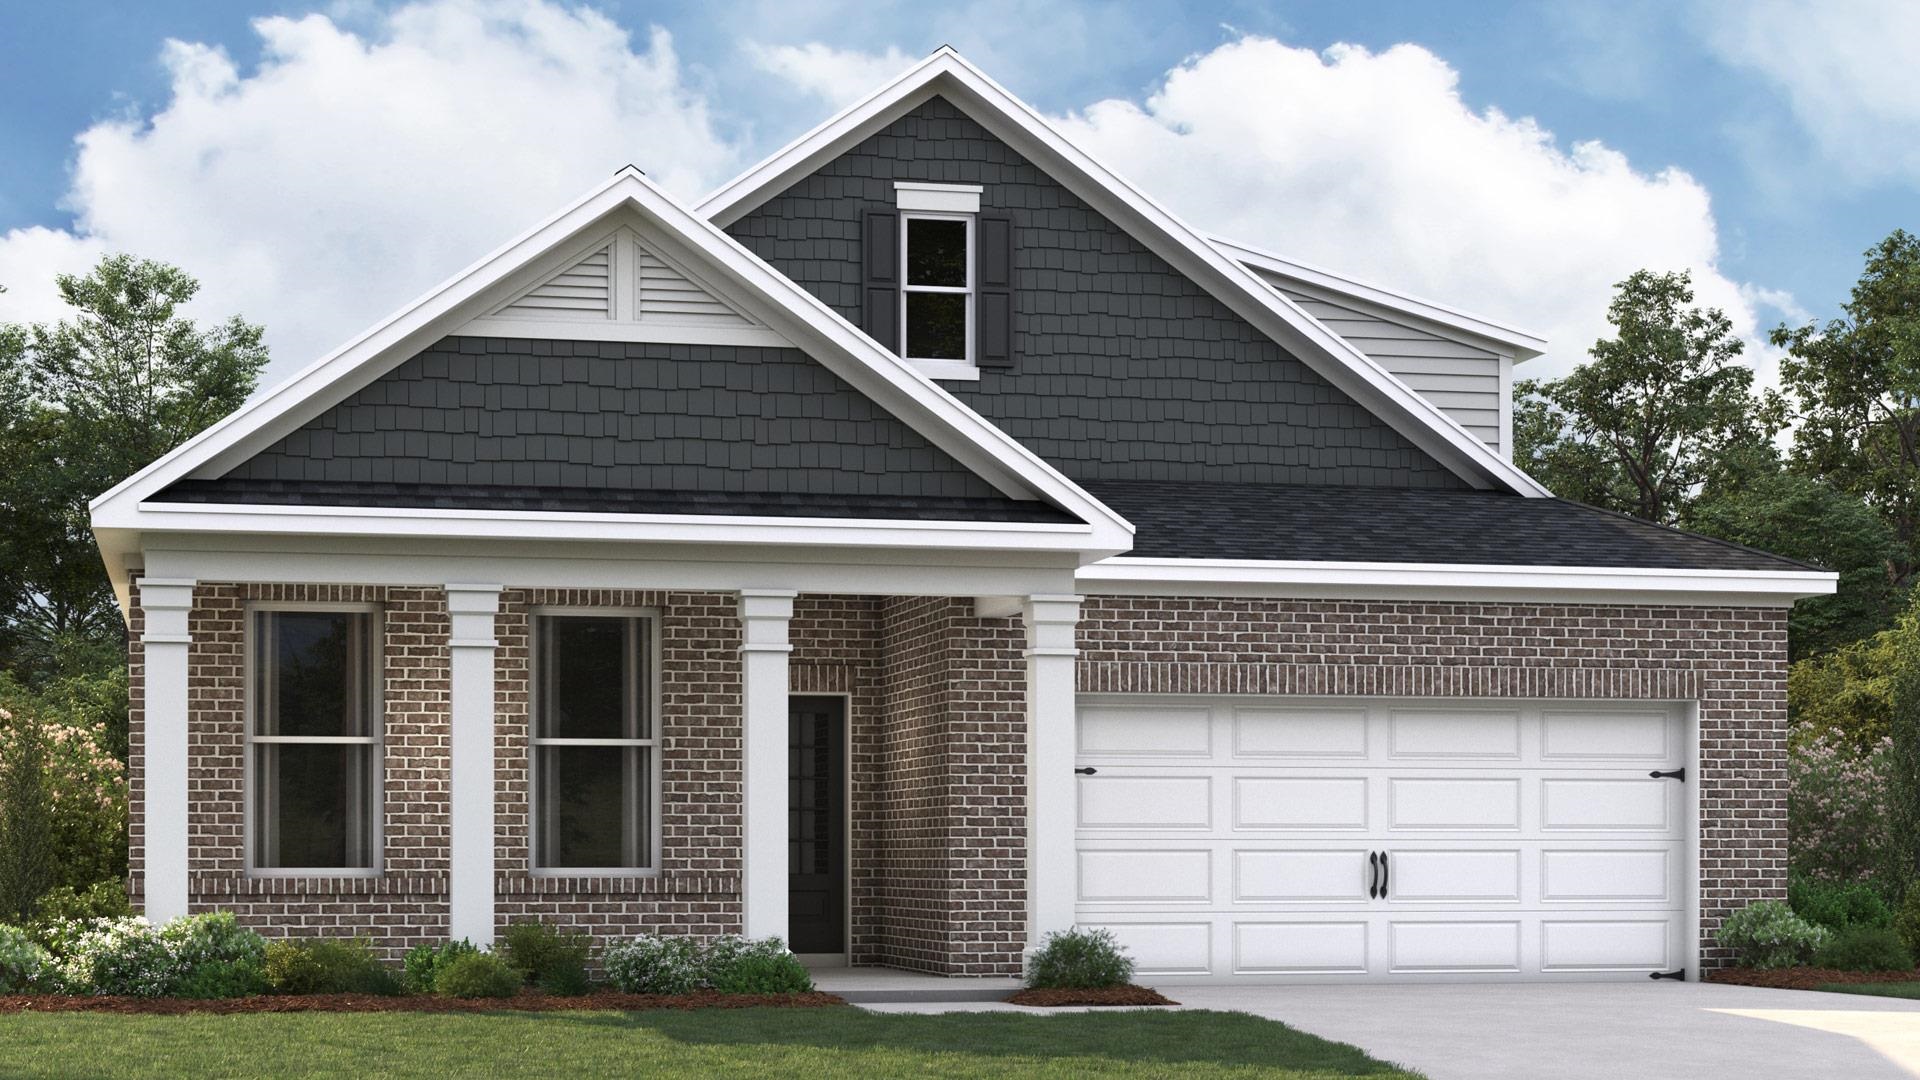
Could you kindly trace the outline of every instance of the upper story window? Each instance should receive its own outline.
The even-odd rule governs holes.
[[[534,626],[536,656],[533,731],[533,859],[537,871],[628,872],[653,868],[657,827],[657,771],[651,619],[637,614],[550,612],[539,615]]]
[[[903,213],[901,264],[905,270],[901,291],[902,355],[911,360],[972,364],[973,250],[974,221],[971,215]]]
[[[248,627],[248,857],[250,870],[267,874],[363,874],[377,872],[379,862],[382,725],[377,661],[379,616],[372,607],[298,607],[250,609]]]

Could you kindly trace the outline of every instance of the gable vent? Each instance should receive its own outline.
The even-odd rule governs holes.
[[[607,318],[611,316],[612,302],[611,273],[612,255],[611,246],[600,249],[500,309],[496,314],[507,317],[552,318]]]
[[[667,324],[721,326],[745,326],[751,323],[701,286],[688,278],[643,246],[638,251],[638,308],[640,321]]]

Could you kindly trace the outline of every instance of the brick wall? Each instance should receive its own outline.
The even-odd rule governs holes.
[[[1078,687],[1084,693],[1313,694],[1692,700],[1699,702],[1700,754],[1702,936],[1707,941],[1726,914],[1754,900],[1784,897],[1786,877],[1786,613],[1783,609],[1170,598],[1091,597],[1083,609]],[[1725,963],[1724,951],[1707,947],[1702,960],[1708,967]]]

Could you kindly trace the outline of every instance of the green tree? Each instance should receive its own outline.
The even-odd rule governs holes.
[[[50,790],[46,779],[48,750],[42,727],[27,718],[17,720],[11,712],[0,708],[0,921],[18,924],[26,921],[40,897],[54,884],[55,874]]]
[[[1737,362],[1743,346],[1720,310],[1696,307],[1689,274],[1639,270],[1620,283],[1607,315],[1615,336],[1594,343],[1590,361],[1563,378],[1547,382],[1528,380],[1516,386],[1516,459],[1556,494],[1666,524],[1679,520],[1693,499],[1711,483],[1734,483],[1739,472],[1771,465],[1770,437],[1784,424],[1784,409],[1775,395],[1753,393],[1753,370]]]
[[[1901,544],[1894,576],[1902,584],[1913,574],[1920,551],[1920,239],[1898,229],[1866,253],[1865,267],[1839,317],[1822,326],[1778,327],[1771,340],[1788,351],[1781,365],[1782,381],[1798,411],[1792,457],[1795,468],[1861,497],[1886,519]]]
[[[180,313],[200,287],[188,274],[164,263],[112,254],[85,276],[62,275],[55,280],[72,316],[52,325],[8,329],[0,341],[0,390],[12,388],[13,412],[1,415],[0,501],[9,515],[9,556],[15,572],[0,603],[5,666],[39,677],[99,670],[117,663],[121,629],[89,526],[87,502],[243,403],[267,358],[260,328],[236,317],[204,329]]]
[[[1904,602],[1904,592],[1893,581],[1890,568],[1900,549],[1892,530],[1863,500],[1822,481],[1775,468],[1765,471],[1748,468],[1742,482],[1712,485],[1689,510],[1682,524],[1700,533],[1823,566],[1840,574],[1836,594],[1800,600],[1789,615],[1790,657],[1796,661],[1869,636],[1892,625]]]

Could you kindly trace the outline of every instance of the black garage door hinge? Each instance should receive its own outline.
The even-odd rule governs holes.
[[[1672,779],[1684,781],[1686,771],[1684,767],[1667,771],[1661,771],[1657,770],[1649,773],[1650,778],[1659,779]]]
[[[1675,970],[1667,972],[1654,972],[1649,975],[1650,979],[1661,980],[1685,981],[1685,970]]]

